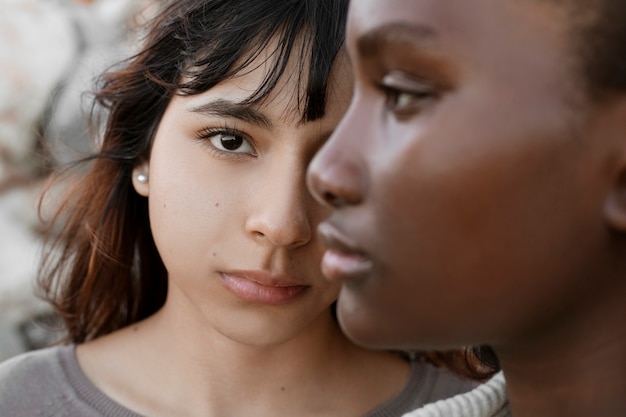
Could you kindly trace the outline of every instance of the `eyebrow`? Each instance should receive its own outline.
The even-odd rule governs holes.
[[[191,112],[215,116],[234,118],[268,129],[272,129],[272,123],[266,116],[257,109],[250,105],[235,102],[223,99],[219,99],[191,108]]]
[[[428,26],[420,24],[414,24],[403,22],[393,22],[377,27],[361,36],[356,41],[356,48],[359,54],[364,57],[373,57],[381,53],[388,46],[394,44],[411,44],[417,47],[432,48],[434,42],[438,38],[435,30]]]

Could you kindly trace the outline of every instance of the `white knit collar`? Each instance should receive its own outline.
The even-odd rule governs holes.
[[[464,393],[426,405],[420,408],[404,414],[402,417],[502,417],[511,416],[508,407],[506,393],[506,383],[501,371],[487,382],[468,392]]]

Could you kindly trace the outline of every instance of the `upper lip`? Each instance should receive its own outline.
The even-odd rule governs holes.
[[[318,235],[326,247],[346,254],[365,256],[364,252],[361,250],[342,233],[330,223],[327,221],[319,224],[318,229]]]
[[[233,270],[231,271],[226,271],[223,273],[230,275],[242,277],[249,280],[265,286],[275,287],[307,286],[291,275],[279,273],[275,273],[259,270]]]

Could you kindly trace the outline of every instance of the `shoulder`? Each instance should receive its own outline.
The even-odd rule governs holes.
[[[457,374],[444,367],[437,367],[429,363],[423,362],[416,362],[413,367],[413,380],[414,386],[419,388],[423,396],[424,403],[428,403],[451,397],[452,396],[469,392],[480,385],[480,383]]]
[[[64,401],[63,393],[69,389],[69,384],[63,366],[63,356],[73,355],[73,346],[60,346],[29,352],[12,358],[0,364],[0,415],[23,416],[40,415],[36,413],[44,410],[48,413],[43,415],[53,415],[54,404]]]
[[[399,416],[430,403],[445,399],[461,394],[465,394],[476,388],[479,384],[478,382],[464,378],[444,368],[438,368],[428,363],[415,360],[411,360],[411,371],[407,382],[400,394],[394,398],[368,414],[367,417]]]
[[[59,355],[62,350],[72,348],[69,346],[60,346],[28,352],[14,357],[0,363],[0,383],[10,380],[14,384],[18,382],[31,381],[35,378],[45,378],[57,374],[61,367]]]
[[[75,345],[67,345],[30,352],[8,360],[0,365],[0,417],[8,416],[15,417],[104,417],[142,417],[109,398],[94,385],[83,372],[76,356]]]

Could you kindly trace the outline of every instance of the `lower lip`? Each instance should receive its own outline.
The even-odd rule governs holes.
[[[331,281],[335,281],[356,279],[364,276],[371,272],[373,266],[372,261],[360,255],[348,254],[331,249],[324,253],[321,264],[322,273]]]
[[[270,305],[281,305],[289,303],[300,297],[306,290],[308,286],[272,286],[264,285],[240,276],[226,274],[222,272],[221,277],[222,281],[227,290],[234,294],[241,299],[249,302]]]

